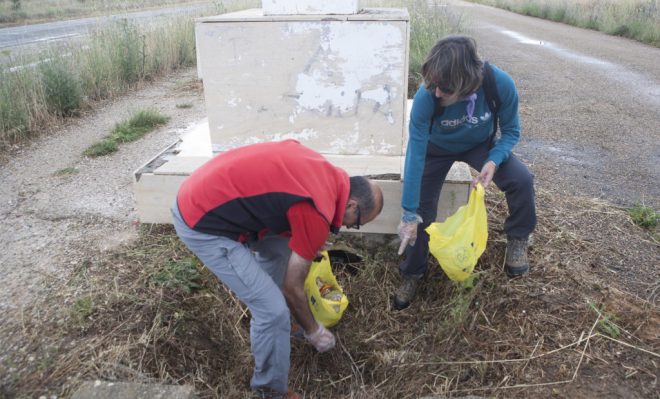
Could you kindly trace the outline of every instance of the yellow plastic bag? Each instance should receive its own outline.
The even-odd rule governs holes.
[[[344,293],[342,288],[338,283],[332,271],[327,251],[323,251],[321,260],[312,263],[304,284],[304,288],[310,309],[315,319],[320,323],[326,327],[331,327],[337,324],[341,318],[349,303],[348,299]],[[317,278],[331,289],[341,293],[341,299],[337,301],[327,299],[322,296],[317,282]]]
[[[477,184],[476,189],[471,190],[468,204],[461,207],[443,222],[432,223],[426,230],[430,237],[429,250],[438,261],[440,265],[450,279],[459,282],[466,280],[472,272],[479,258],[485,250],[488,237],[487,218],[484,197],[484,189],[481,184]]]

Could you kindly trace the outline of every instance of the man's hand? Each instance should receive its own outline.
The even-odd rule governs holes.
[[[481,183],[484,189],[488,186],[492,179],[496,170],[496,164],[492,161],[487,161],[482,168],[481,172],[472,180],[471,188],[475,187],[477,183]]]
[[[319,353],[325,352],[331,349],[335,346],[336,340],[333,334],[322,325],[318,323],[318,328],[313,332],[309,333],[305,332],[304,335],[305,337],[316,349]]]
[[[418,224],[422,222],[422,218],[418,215],[412,212],[404,211],[401,221],[397,228],[397,233],[401,241],[401,243],[398,251],[398,255],[402,255],[408,245],[414,246],[416,241],[417,235],[417,230]]]

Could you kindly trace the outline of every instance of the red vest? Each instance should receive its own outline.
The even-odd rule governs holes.
[[[328,222],[331,230],[336,231],[341,227],[350,190],[350,182],[347,173],[328,162],[324,157],[293,139],[280,142],[260,143],[234,149],[218,155],[193,172],[181,185],[177,198],[179,210],[186,224],[194,230],[209,234],[225,236],[237,240],[255,238],[261,232],[267,230],[277,234],[290,231],[287,212],[292,205],[301,201],[309,201]]]

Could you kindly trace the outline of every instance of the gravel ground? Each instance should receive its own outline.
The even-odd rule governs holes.
[[[658,167],[660,160],[660,49],[629,40],[479,5],[457,1],[453,7],[463,14],[473,28],[471,34],[477,39],[481,55],[511,74],[517,84],[521,100],[522,140],[514,150],[530,165],[540,186],[571,194],[600,198],[625,206],[641,203],[660,208],[660,174]]]
[[[538,187],[558,195],[567,194],[601,198],[614,204],[625,205],[640,203],[660,208],[659,164],[660,154],[660,50],[627,40],[463,2],[456,2],[451,5],[471,21],[482,55],[514,76],[520,90],[523,139],[514,151],[528,163],[535,174]],[[21,306],[66,282],[73,267],[86,259],[103,257],[105,252],[137,237],[137,223],[132,192],[132,172],[160,150],[174,141],[186,127],[206,116],[202,96],[195,83],[195,70],[187,70],[150,85],[120,100],[104,104],[29,144],[16,149],[0,163],[0,265],[0,324],[19,319]],[[93,159],[82,157],[82,151],[108,134],[115,123],[144,108],[155,108],[172,118],[166,126],[134,143],[124,145],[114,155]],[[194,104],[190,109],[175,108],[180,103]],[[75,173],[57,174],[66,168],[75,168]],[[9,342],[9,337],[0,337],[0,342]]]
[[[4,266],[0,271],[0,319],[11,315],[45,289],[44,282],[53,287],[67,278],[71,267],[92,254],[98,255],[136,237],[137,225],[132,188],[132,172],[163,148],[176,140],[184,129],[205,116],[202,97],[196,82],[196,70],[189,69],[156,83],[114,102],[109,102],[61,127],[54,129],[53,133],[15,150],[3,163],[0,170],[0,241],[4,250],[0,253],[0,263]],[[82,156],[82,151],[108,134],[116,122],[129,118],[135,111],[151,108],[171,117],[168,124],[137,142],[123,145],[116,154],[92,159]],[[176,104],[191,103],[193,108],[179,109]],[[60,173],[68,168],[75,168],[73,173]]]

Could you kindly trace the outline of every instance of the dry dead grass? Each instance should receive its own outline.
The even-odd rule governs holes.
[[[293,341],[290,385],[310,398],[411,398],[434,394],[461,396],[470,394],[500,397],[657,397],[660,356],[660,312],[658,305],[660,250],[653,234],[632,224],[624,211],[600,202],[569,197],[543,191],[538,194],[539,223],[531,252],[532,274],[522,279],[508,280],[501,269],[505,243],[501,227],[507,206],[501,194],[489,192],[490,243],[476,268],[478,275],[472,288],[461,287],[447,280],[434,263],[414,305],[404,311],[394,312],[389,299],[399,280],[395,250],[382,245],[374,248],[357,236],[344,242],[366,258],[355,276],[337,264],[335,270],[352,302],[341,323],[334,330],[338,338],[337,349],[320,355],[304,342]],[[67,287],[44,303],[25,310],[21,321],[1,329],[11,329],[24,348],[17,347],[3,363],[0,396],[68,395],[84,380],[92,379],[193,384],[201,397],[249,398],[248,382],[252,366],[249,345],[249,313],[200,265],[195,265],[182,286],[164,287],[153,282],[165,265],[180,265],[192,257],[168,227],[146,227],[138,243],[105,259],[93,260],[80,266]],[[200,284],[201,288],[186,292],[191,285]]]

